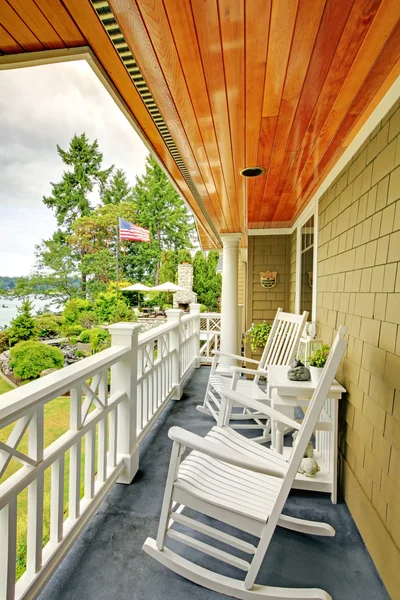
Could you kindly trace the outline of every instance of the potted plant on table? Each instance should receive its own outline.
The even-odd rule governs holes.
[[[258,348],[264,348],[268,338],[272,326],[265,321],[261,323],[257,324],[252,324],[252,327],[246,332],[244,340],[247,344],[249,341],[252,352],[256,352]]]
[[[311,379],[313,383],[317,383],[320,378],[323,369],[329,356],[330,348],[328,345],[322,344],[320,348],[316,350],[309,356],[307,360],[311,375]]]

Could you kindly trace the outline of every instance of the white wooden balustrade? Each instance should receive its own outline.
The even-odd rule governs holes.
[[[212,364],[214,356],[213,352],[220,349],[221,318],[221,313],[216,313],[206,312],[200,314],[200,360],[201,364]]]
[[[200,305],[192,305],[190,314],[183,316],[180,310],[167,311],[167,323],[139,336],[140,326],[132,323],[119,323],[109,327],[113,341],[110,348],[6,394],[0,396],[0,431],[7,427],[10,432],[6,442],[0,442],[0,600],[28,599],[36,596],[115,482],[130,483],[138,469],[139,444],[170,399],[180,398],[184,381],[193,368],[199,366]],[[63,395],[69,407],[69,428],[53,442],[46,445],[45,406]],[[17,532],[18,514],[23,506],[27,506],[26,569],[17,582],[16,577],[17,553]],[[49,534],[44,536],[45,512],[45,497],[50,499]],[[15,460],[22,465],[18,470],[8,468]]]

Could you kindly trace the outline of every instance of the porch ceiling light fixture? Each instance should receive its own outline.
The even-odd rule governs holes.
[[[247,167],[241,170],[240,173],[243,177],[251,178],[253,177],[257,177],[262,175],[265,173],[265,169],[261,167],[255,166],[253,167]]]

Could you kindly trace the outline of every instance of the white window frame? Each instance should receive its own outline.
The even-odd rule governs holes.
[[[316,324],[317,316],[317,306],[318,266],[318,201],[314,200],[299,217],[295,225],[296,233],[296,284],[295,307],[295,313],[300,314],[301,280],[301,229],[310,218],[310,217],[314,216],[314,236],[313,259],[313,277],[312,300],[312,311],[308,320]]]

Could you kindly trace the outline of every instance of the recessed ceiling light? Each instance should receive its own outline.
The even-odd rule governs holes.
[[[262,175],[265,173],[265,169],[261,167],[256,166],[254,167],[248,167],[241,170],[240,173],[243,177],[249,177],[247,178],[257,177]]]

